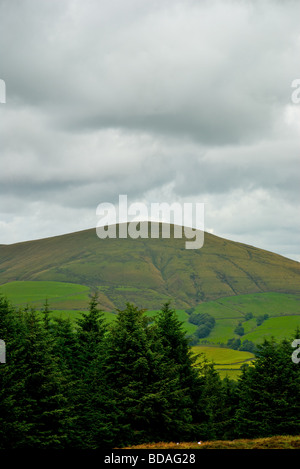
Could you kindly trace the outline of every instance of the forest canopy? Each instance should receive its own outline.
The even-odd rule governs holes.
[[[204,356],[197,357],[193,354],[188,340],[174,309],[167,302],[151,320],[143,310],[127,303],[124,310],[118,310],[115,321],[111,324],[106,323],[103,312],[98,309],[96,295],[90,299],[89,308],[74,325],[70,320],[52,317],[47,301],[41,313],[29,308],[17,309],[4,297],[0,297],[0,337],[6,344],[6,363],[0,363],[0,449],[31,448],[79,448],[96,449],[104,447],[115,447],[159,441],[189,441],[262,437],[277,435],[296,435],[300,433],[300,365],[292,361],[292,339],[299,337],[299,330],[294,337],[282,341],[266,340],[257,348],[254,364],[244,366],[239,380],[221,379],[214,367]]]

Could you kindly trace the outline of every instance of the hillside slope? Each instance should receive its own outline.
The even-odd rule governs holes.
[[[8,245],[0,245],[0,284],[18,280],[44,280],[76,283],[98,289],[101,305],[107,309],[124,306],[124,301],[132,301],[141,306],[152,309],[161,307],[162,302],[171,299],[177,308],[186,308],[207,301],[223,297],[248,293],[269,292],[300,293],[300,263],[249,245],[234,242],[205,232],[203,248],[199,249],[185,249],[185,239],[140,239],[98,239],[95,228],[65,235]]]

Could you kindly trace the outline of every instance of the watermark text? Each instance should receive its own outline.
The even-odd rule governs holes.
[[[6,346],[4,341],[0,339],[0,363],[6,363]]]
[[[292,353],[292,359],[293,363],[298,364],[300,361],[300,357],[297,355],[300,355],[300,339],[295,339],[292,343],[292,347],[297,349]],[[297,347],[299,348],[296,348]]]
[[[109,203],[102,203],[97,206],[96,214],[99,218],[96,229],[97,235],[100,239],[111,238],[125,238],[129,237],[133,239],[142,238],[171,238],[173,229],[173,238],[179,238],[185,236],[188,240],[185,244],[185,249],[198,249],[202,247],[204,242],[204,203],[177,203],[169,204],[165,202],[161,203],[151,203],[149,207],[146,203],[136,202],[128,205],[127,195],[119,195],[119,203],[117,207],[113,204]]]
[[[292,92],[291,99],[294,104],[299,104],[300,102],[300,78],[297,78],[292,81],[291,87],[296,89]]]
[[[4,80],[2,79],[0,79],[0,102],[1,104],[5,104],[6,102],[6,85]]]

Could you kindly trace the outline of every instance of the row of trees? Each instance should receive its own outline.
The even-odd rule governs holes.
[[[185,334],[175,312],[167,302],[151,321],[143,311],[130,304],[123,310],[118,312],[115,321],[109,325],[97,307],[97,298],[92,297],[88,310],[75,325],[68,320],[52,318],[47,303],[41,314],[29,308],[23,311],[15,309],[6,298],[0,298],[0,337],[6,344],[6,363],[0,363],[0,448],[89,448],[114,447],[156,441],[178,441],[259,437],[281,434],[300,434],[300,366],[291,361],[291,341],[266,341],[259,348],[255,365],[244,367],[239,381],[222,380],[212,364],[202,357],[194,357]]]
[[[247,339],[245,339],[242,343],[240,338],[231,338],[233,339],[228,339],[227,343],[227,347],[230,348],[232,348],[234,350],[247,351],[251,353],[256,354],[256,350],[257,348],[255,344]]]
[[[192,308],[187,311],[191,311],[191,312],[188,319],[189,322],[197,326],[196,332],[194,333],[192,337],[190,337],[190,343],[198,343],[200,338],[204,338],[208,336],[215,325],[215,320],[212,316],[207,313],[198,313],[193,309],[195,308]]]

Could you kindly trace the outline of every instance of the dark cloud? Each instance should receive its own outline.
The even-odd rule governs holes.
[[[116,203],[119,194],[124,193],[132,200],[196,200],[207,203],[206,216],[209,229],[232,238],[241,236],[257,245],[270,243],[270,248],[300,259],[294,239],[288,242],[290,232],[296,233],[299,229],[297,222],[299,166],[298,162],[299,108],[291,103],[291,83],[297,77],[300,40],[298,24],[300,4],[294,1],[221,1],[125,0],[99,1],[57,0],[10,2],[0,0],[0,78],[6,81],[7,103],[0,106],[1,173],[0,178],[0,212],[1,242],[27,239],[84,228],[95,224],[95,211],[98,204],[105,201]],[[292,225],[278,221],[282,209],[288,215]],[[240,214],[247,208],[247,220],[240,224]],[[272,226],[272,238],[268,238],[268,226]]]

